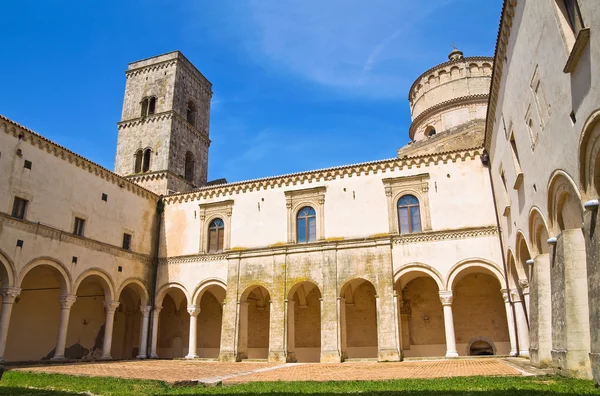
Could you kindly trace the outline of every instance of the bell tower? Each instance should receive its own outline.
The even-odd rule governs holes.
[[[169,53],[130,63],[126,71],[126,83],[121,120],[118,124],[118,138],[115,165],[115,172],[158,194],[165,194],[188,191],[206,184],[208,163],[210,103],[212,94],[212,85],[180,51],[174,51]]]

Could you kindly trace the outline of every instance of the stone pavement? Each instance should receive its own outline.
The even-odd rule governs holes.
[[[474,376],[527,375],[527,364],[519,368],[503,359],[484,358],[486,359],[447,359],[423,361],[408,361],[396,363],[358,362],[336,364],[273,364],[258,362],[231,363],[177,360],[151,360],[81,363],[12,368],[13,370],[64,374],[71,375],[104,376],[128,378],[160,380],[172,383],[186,384],[203,383],[208,385],[217,383],[232,384],[259,381],[326,381],[383,380],[409,378],[430,378],[460,376]]]

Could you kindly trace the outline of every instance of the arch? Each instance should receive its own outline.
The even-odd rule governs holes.
[[[451,79],[459,78],[460,76],[460,71],[459,67],[456,66],[452,66],[450,70]]]
[[[227,286],[225,281],[219,278],[210,278],[204,280],[199,284],[196,287],[193,293],[193,296],[190,303],[195,305],[199,305],[202,297],[205,292],[212,287],[221,287],[225,291],[227,290]]]
[[[5,288],[7,287],[11,287],[15,286],[15,282],[16,272],[14,265],[12,261],[5,252],[0,249],[0,261],[1,263],[0,268],[3,268],[4,273],[0,273],[2,277],[1,281],[2,281],[1,287]],[[4,276],[6,276],[6,283],[4,277]]]
[[[482,258],[471,258],[460,261],[449,270],[446,282],[446,290],[452,290],[456,282],[463,276],[475,271],[470,271],[470,269],[484,269],[478,272],[487,272],[493,276],[499,281],[501,286],[504,284],[504,276],[502,275],[502,271],[497,265],[490,261]]]
[[[471,338],[467,344],[465,351],[465,355],[467,356],[471,356],[471,348],[475,343],[480,342],[484,342],[488,344],[491,348],[493,352],[491,353],[496,356],[496,346],[492,339],[488,337],[482,336],[477,336],[472,338]]]
[[[395,272],[394,277],[394,285],[404,276],[412,272],[422,273],[431,277],[436,283],[440,291],[445,290],[445,286],[443,280],[443,276],[433,267],[423,263],[413,263],[406,265],[402,266]],[[415,278],[414,277],[406,281],[406,283]]]
[[[114,301],[118,297],[117,295],[115,299],[115,289],[112,280],[109,275],[105,270],[98,268],[92,268],[85,271],[78,277],[73,286],[74,293],[76,293],[83,280],[91,276],[96,276],[100,278],[104,281],[102,285],[104,289],[105,295],[105,299],[108,301]]]
[[[542,254],[549,253],[549,249],[546,242],[549,236],[548,227],[547,222],[538,207],[532,206],[529,212],[529,219],[528,224],[529,226],[530,246],[534,248],[537,254]]]
[[[61,291],[65,294],[72,294],[72,280],[68,270],[60,261],[50,257],[40,257],[30,261],[29,263],[25,265],[18,275],[15,284],[15,286],[20,288],[24,279],[29,272],[33,269],[39,266],[43,265],[47,265],[52,267],[56,269],[62,276],[59,280],[61,284]]]
[[[372,282],[361,277],[357,277],[346,282],[342,288],[340,295],[342,297],[349,296],[353,299],[344,298],[341,300],[342,304],[341,315],[340,319],[342,331],[341,343],[342,345],[342,355],[351,358],[372,358],[377,357],[379,344],[378,331],[377,289]]]
[[[518,284],[519,275],[512,248],[508,248],[507,255],[506,254],[507,260],[507,275],[511,289],[516,289]]]
[[[149,302],[149,294],[146,286],[142,280],[138,278],[128,278],[122,282],[117,292],[116,297],[119,298],[124,289],[128,286],[132,286],[138,293],[141,301],[141,305],[147,305]]]
[[[561,170],[555,170],[550,177],[548,185],[548,213],[552,227],[557,233],[566,229],[581,228],[583,221],[583,210],[580,193],[573,180],[567,173]]]
[[[267,359],[269,352],[270,328],[271,313],[270,294],[266,287],[259,285],[251,285],[244,291],[240,297],[239,315],[238,328],[239,334],[238,341],[238,351],[240,358],[256,358]]]
[[[134,167],[134,171],[135,173],[139,173],[142,171],[143,155],[143,151],[142,149],[138,149],[134,155],[135,160]]]
[[[316,210],[311,206],[303,206],[297,211],[296,216],[296,242],[301,243],[314,242],[317,238],[317,232],[316,228],[317,216]]]
[[[375,283],[373,281],[363,277],[355,277],[346,281],[340,289],[339,292],[339,297],[344,297],[347,287],[351,290],[353,286],[355,286],[364,282],[368,282],[374,286],[376,291]]]
[[[260,301],[264,307],[270,300],[270,293],[266,286],[262,284],[254,284],[249,286],[248,286],[240,296],[240,302],[246,302],[249,295],[256,289],[258,289],[260,293]]]
[[[212,253],[223,251],[224,245],[225,224],[222,218],[217,215],[217,216],[212,219],[209,219],[208,223],[207,236],[207,247],[206,245],[207,252]]]
[[[184,177],[188,182],[192,182],[194,178],[194,171],[195,161],[193,153],[191,151],[187,151],[185,155]]]
[[[146,97],[142,99],[141,104],[141,117],[143,117],[147,116],[148,112],[149,98]]]
[[[148,108],[148,115],[152,115],[155,114],[156,102],[156,98],[155,96],[151,96],[149,99]]]
[[[423,228],[421,216],[421,203],[418,197],[412,194],[407,194],[401,196],[397,201],[396,205],[398,221],[398,229],[400,234],[408,234],[417,232],[421,232]]]
[[[519,274],[520,279],[530,278],[530,274],[529,267],[526,263],[532,257],[530,252],[531,252],[526,238],[522,230],[518,230],[516,240],[516,253],[515,257],[517,265],[517,270]]]
[[[322,294],[320,289],[316,282],[312,281],[301,281],[296,283],[290,288],[287,299],[287,312],[288,316],[287,329],[287,343],[288,361],[301,362],[320,362],[322,317],[321,306]]]
[[[322,292],[321,289],[316,281],[312,280],[305,280],[307,281],[303,281],[295,283],[290,289],[288,293],[288,297],[287,298],[289,299],[294,298],[293,297],[296,292],[301,293],[305,296],[307,294],[303,291],[300,291],[302,290],[304,285],[309,284],[313,285],[319,292],[322,296]]]
[[[597,198],[600,194],[600,108],[591,113],[585,122],[582,131],[579,147],[579,173],[580,185],[586,196],[592,198]]]
[[[193,100],[189,100],[187,104],[186,115],[186,119],[191,125],[195,125],[196,111],[196,106]]]
[[[151,155],[152,150],[150,148],[146,148],[144,151],[143,156],[142,171],[145,172],[149,171],[150,167]]]
[[[471,76],[479,76],[480,74],[479,66],[475,63],[471,63],[469,66],[469,71]]]
[[[157,290],[155,300],[155,307],[161,307],[164,297],[166,296],[170,289],[178,289],[182,291],[187,301],[191,301],[189,294],[185,286],[178,282],[170,282],[163,285]]]
[[[433,125],[429,125],[425,128],[424,135],[427,137],[431,137],[435,135],[436,134],[436,130]]]

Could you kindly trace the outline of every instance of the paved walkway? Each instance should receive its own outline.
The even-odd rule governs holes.
[[[484,358],[486,359],[470,359],[419,361],[408,361],[397,363],[360,362],[337,364],[274,364],[255,362],[229,363],[179,360],[156,360],[109,362],[80,363],[57,365],[36,366],[15,368],[13,370],[79,375],[161,380],[173,383],[235,384],[258,381],[306,381],[383,380],[409,378],[429,378],[463,376],[478,376],[527,375],[526,370],[517,368],[503,359]]]

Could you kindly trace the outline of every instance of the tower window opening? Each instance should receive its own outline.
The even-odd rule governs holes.
[[[149,99],[148,114],[149,115],[155,114],[156,101],[156,97],[152,97]]]
[[[434,136],[436,133],[436,131],[434,127],[432,126],[428,126],[425,131],[425,136],[430,137]]]
[[[153,97],[147,97],[142,100],[141,105],[141,117],[145,117],[149,115],[151,115],[155,113],[156,103],[156,97],[152,96]]]
[[[187,113],[186,118],[188,122],[192,125],[195,125],[196,109],[194,102],[190,100],[187,105]]]
[[[134,173],[140,173],[142,168],[143,156],[143,152],[140,148],[135,154],[135,158]]]
[[[563,0],[564,5],[568,22],[574,34],[577,35],[582,28],[584,27],[580,9],[577,0]]]
[[[189,151],[187,151],[185,157],[185,178],[188,182],[192,182],[194,177],[194,167],[195,163],[193,154]]]
[[[143,160],[143,164],[142,171],[145,172],[149,171],[150,166],[151,148],[150,150],[149,148],[144,151]]]

